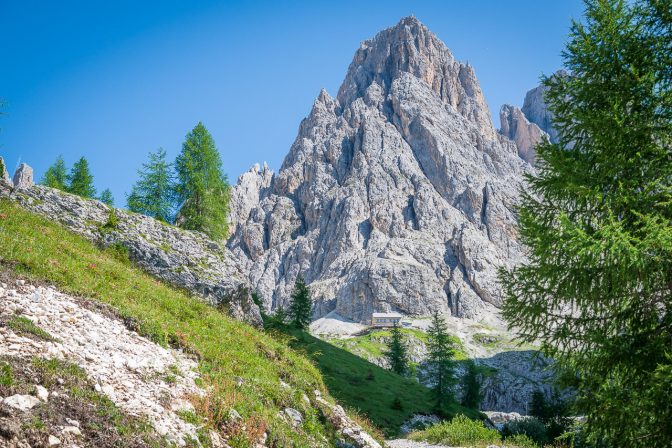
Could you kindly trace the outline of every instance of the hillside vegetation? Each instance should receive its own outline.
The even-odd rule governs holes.
[[[201,385],[211,391],[207,397],[196,402],[196,421],[227,433],[231,447],[248,447],[264,432],[269,433],[268,446],[330,446],[335,440],[335,430],[303,396],[313,397],[316,389],[330,399],[321,373],[310,360],[264,333],[231,318],[183,292],[165,285],[131,265],[121,248],[102,250],[83,238],[6,200],[0,200],[0,262],[3,268],[34,282],[50,282],[64,292],[97,300],[111,306],[118,315],[142,334],[162,345],[178,346],[197,355],[200,360]],[[299,410],[303,416],[303,424],[294,429],[280,412],[289,407]],[[242,421],[232,425],[228,417],[230,409],[235,409],[242,417]]]
[[[328,389],[340,402],[368,417],[373,424],[389,436],[396,434],[401,424],[415,414],[430,414],[436,412],[430,390],[413,379],[403,377],[375,365],[360,357],[304,332],[294,331],[289,342],[292,347],[305,353],[313,359],[322,373],[322,377]],[[462,413],[474,418],[478,418],[478,411],[464,408],[457,404],[453,404],[443,411],[447,417]]]

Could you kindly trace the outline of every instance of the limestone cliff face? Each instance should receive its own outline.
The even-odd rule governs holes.
[[[518,149],[518,155],[524,160],[534,166],[536,155],[534,148],[544,137],[548,138],[548,134],[542,130],[535,124],[530,122],[520,108],[509,105],[503,105],[500,111],[501,133],[505,136],[514,141]]]
[[[548,134],[552,143],[557,143],[558,139],[558,132],[552,127],[553,115],[546,103],[544,97],[547,87],[543,85],[540,85],[527,92],[521,111],[527,118],[530,122],[536,124],[541,129]],[[567,73],[560,69],[554,76],[563,76]]]
[[[241,177],[233,192],[232,211],[235,231],[228,244],[269,310],[287,303],[297,275],[302,274],[311,287],[316,318],[333,310],[346,317],[366,322],[373,311],[396,311],[423,316],[436,310],[466,317],[477,315],[487,301],[499,307],[502,298],[496,276],[497,267],[521,261],[523,255],[516,237],[514,207],[524,171],[531,167],[520,158],[515,144],[495,131],[472,67],[456,61],[446,46],[419,21],[411,16],[360,45],[336,99],[321,91],[308,117],[301,123],[297,137],[277,175],[255,168]]]
[[[548,87],[542,84],[528,91],[525,97],[522,109],[508,104],[503,105],[500,110],[500,133],[515,143],[520,157],[533,165],[536,157],[534,148],[545,136],[552,143],[558,143],[558,132],[553,126],[553,114],[549,109],[544,97]],[[551,76],[567,76],[567,71],[559,70]]]

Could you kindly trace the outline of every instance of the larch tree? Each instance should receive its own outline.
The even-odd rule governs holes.
[[[96,195],[96,190],[93,181],[93,175],[91,174],[88,162],[85,157],[81,157],[73,166],[70,173],[67,177],[68,184],[67,185],[67,191],[85,198],[94,198]]]
[[[563,59],[568,75],[545,78],[547,104],[555,116],[553,125],[560,135],[557,145],[546,141],[537,147],[538,171],[529,178],[519,211],[520,237],[529,250],[528,262],[500,275],[505,291],[504,316],[525,341],[541,340],[543,353],[555,359],[560,369],[570,372],[577,392],[577,411],[586,416],[585,432],[591,443],[613,447],[672,447],[672,2],[668,0],[587,0],[584,20],[573,23]]]
[[[222,239],[228,237],[228,221],[230,190],[226,175],[222,172],[222,162],[211,135],[200,121],[187,135],[181,151],[175,162],[175,167],[177,175],[176,193],[180,205],[176,222],[181,228],[202,231],[214,239]]]
[[[309,290],[302,276],[300,274],[296,280],[293,293],[291,297],[291,302],[287,312],[291,325],[296,328],[304,330],[308,328],[311,318],[312,303]]]
[[[46,186],[64,191],[67,191],[68,185],[67,171],[63,157],[59,155],[54,164],[49,167],[45,173],[40,183]]]
[[[103,190],[99,198],[100,201],[109,206],[112,207],[114,206],[114,199],[111,191],[109,188],[105,188],[107,189]]]
[[[171,164],[166,161],[166,151],[160,147],[156,152],[149,152],[148,159],[137,172],[139,178],[133,186],[131,192],[127,197],[127,206],[130,211],[143,214],[165,222],[171,222],[173,214],[174,180]]]

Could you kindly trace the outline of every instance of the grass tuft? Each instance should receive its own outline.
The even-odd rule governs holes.
[[[48,341],[58,341],[58,339],[54,337],[47,332],[36,325],[29,319],[24,316],[14,316],[7,322],[7,326],[16,332],[20,334],[29,334],[41,339]]]
[[[8,363],[0,362],[0,386],[9,387],[13,385],[14,381],[13,372],[11,367]]]

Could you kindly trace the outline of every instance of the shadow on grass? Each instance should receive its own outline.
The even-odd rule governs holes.
[[[361,358],[300,330],[285,329],[284,333],[290,336],[289,344],[295,349],[304,353],[312,359],[320,370],[326,385],[332,396],[341,403],[365,417],[388,437],[398,434],[401,424],[415,414],[432,414],[436,412],[430,390],[413,379],[406,378],[379,367]],[[474,418],[478,418],[479,412],[454,404],[443,411],[447,418],[460,412]],[[397,402],[401,402],[400,410]]]

